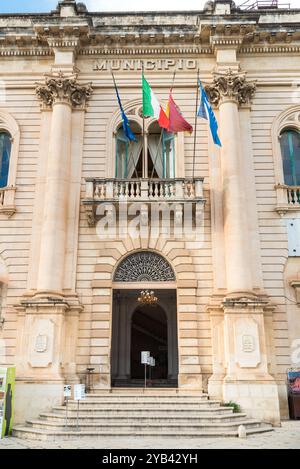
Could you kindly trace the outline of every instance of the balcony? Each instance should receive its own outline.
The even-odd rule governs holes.
[[[276,210],[281,216],[290,211],[300,211],[300,186],[290,186],[282,184],[275,185],[275,187],[277,194],[277,203]]]
[[[16,210],[14,198],[15,198],[15,194],[16,188],[12,186],[9,186],[4,188],[0,188],[0,214],[4,214],[8,217],[10,217],[14,214]]]
[[[86,178],[86,191],[83,203],[88,216],[88,221],[91,226],[95,225],[96,215],[96,209],[99,204],[106,203],[119,203],[123,202],[132,203],[150,203],[157,202],[182,203],[187,202],[204,203],[203,190],[203,178],[187,179],[183,178],[169,179],[114,179]]]

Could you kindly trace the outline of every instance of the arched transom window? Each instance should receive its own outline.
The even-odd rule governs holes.
[[[114,277],[114,282],[154,282],[159,281],[163,282],[171,281],[175,281],[175,274],[173,269],[166,259],[157,253],[145,251],[142,251],[131,254],[121,261],[116,270]]]

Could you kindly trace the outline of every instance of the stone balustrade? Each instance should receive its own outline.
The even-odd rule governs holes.
[[[275,186],[277,194],[277,202],[276,211],[281,214],[287,213],[289,211],[300,210],[300,186],[290,186],[283,184],[279,184]]]
[[[89,225],[93,226],[95,222],[96,207],[102,203],[114,203],[127,202],[131,203],[135,202],[148,203],[162,202],[183,203],[187,202],[204,203],[203,190],[203,178],[188,179],[184,178],[164,179],[115,179],[93,178],[86,178],[86,188],[85,197],[83,201],[88,218]]]
[[[174,200],[182,201],[186,200],[203,199],[203,178],[191,179],[178,178],[174,179],[112,179],[86,178],[86,193],[85,200],[102,201],[120,201],[124,200],[135,201],[142,201],[161,200],[165,201]]]

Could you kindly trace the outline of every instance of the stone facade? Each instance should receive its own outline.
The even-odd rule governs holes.
[[[115,271],[126,255],[145,251],[154,252],[165,259],[176,277],[156,283],[142,280],[137,283],[123,282],[130,288],[174,289],[177,295],[178,357],[178,388],[208,391],[211,397],[238,402],[249,415],[277,424],[281,418],[287,418],[286,369],[297,365],[296,354],[300,338],[299,302],[300,280],[299,258],[292,254],[288,234],[288,222],[300,219],[300,203],[286,196],[294,190],[284,184],[279,135],[285,127],[300,129],[299,63],[300,11],[279,9],[244,11],[237,9],[232,1],[209,2],[200,12],[116,14],[89,13],[81,3],[61,1],[54,12],[43,15],[1,15],[0,72],[1,86],[0,129],[10,133],[12,140],[8,186],[0,191],[0,245],[1,317],[0,330],[2,363],[17,365],[16,420],[20,422],[61,401],[63,383],[76,382],[87,367],[94,367],[99,374],[97,386],[109,389],[111,385],[111,356],[113,291],[125,285],[114,280]],[[137,238],[112,236],[106,241],[97,235],[97,205],[106,200],[116,205],[121,196],[132,196],[130,181],[115,181],[115,138],[121,119],[111,75],[113,69],[127,117],[141,126],[141,68],[164,105],[176,70],[173,95],[189,122],[194,123],[197,69],[218,118],[222,148],[213,145],[205,119],[198,119],[198,136],[178,134],[175,138],[175,177],[164,189],[141,179],[133,190],[146,207],[162,193],[175,195],[176,202],[192,199],[204,221],[202,241],[175,237],[154,239],[144,233]],[[179,221],[183,214],[176,208],[174,218]],[[152,122],[146,121],[146,140]]]

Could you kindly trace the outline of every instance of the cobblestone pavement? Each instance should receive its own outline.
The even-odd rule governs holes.
[[[0,440],[0,450],[5,449],[23,449],[27,448],[38,449],[85,449],[154,449],[165,448],[174,449],[244,449],[270,449],[274,448],[281,449],[300,449],[300,420],[298,421],[289,421],[283,422],[281,428],[277,428],[272,432],[253,436],[249,436],[245,439],[233,438],[194,438],[190,439],[184,438],[156,438],[123,437],[118,439],[110,438],[101,438],[76,439],[53,442],[46,442],[23,440],[13,437]]]

